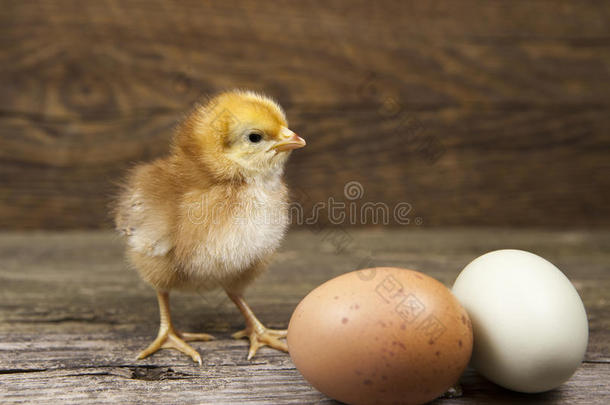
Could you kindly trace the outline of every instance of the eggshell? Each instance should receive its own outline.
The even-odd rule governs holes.
[[[541,257],[525,251],[506,249],[488,253],[476,259],[466,266],[454,283],[453,292],[469,313],[472,320],[475,339],[472,360],[473,367],[481,374],[497,384],[512,390],[529,393],[543,392],[557,387],[572,375],[581,363],[585,354],[588,340],[588,324],[585,308],[576,290],[565,275],[555,266]]]
[[[442,394],[459,379],[470,358],[472,347],[472,331],[468,315],[447,287],[438,281],[424,274],[411,270],[395,268],[371,268],[341,275],[316,288],[303,299],[294,312],[290,321],[287,339],[290,355],[297,368],[314,387],[331,397],[348,404],[419,404],[427,402]]]

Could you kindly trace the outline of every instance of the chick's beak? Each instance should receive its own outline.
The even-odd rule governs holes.
[[[270,149],[277,151],[288,151],[304,147],[306,144],[305,140],[289,129],[282,126],[280,133],[280,140]]]

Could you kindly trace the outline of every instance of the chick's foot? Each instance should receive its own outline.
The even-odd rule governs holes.
[[[139,353],[137,359],[142,359],[147,357],[161,349],[166,348],[175,349],[189,356],[200,365],[203,363],[198,352],[185,342],[190,341],[208,341],[215,338],[207,333],[195,333],[179,332],[174,329],[171,319],[169,308],[169,293],[157,290],[157,296],[159,304],[160,314],[160,324],[158,336],[146,349]]]
[[[265,327],[259,322],[258,325],[247,328],[237,332],[232,335],[233,338],[238,339],[247,337],[250,341],[250,347],[247,359],[250,360],[255,355],[259,348],[264,346],[268,346],[281,351],[288,352],[287,343],[279,339],[285,338],[287,334],[287,330],[281,330],[269,329]]]
[[[175,349],[189,356],[197,363],[201,365],[202,361],[199,353],[185,342],[190,341],[208,341],[213,339],[213,336],[203,333],[181,333],[176,331],[172,328],[167,326],[161,327],[157,337],[146,349],[139,353],[137,359],[142,359],[147,357],[161,349],[166,348]]]
[[[268,329],[258,320],[242,296],[237,294],[228,293],[229,297],[236,305],[244,317],[246,322],[246,328],[233,334],[232,338],[239,339],[246,337],[250,339],[250,347],[247,359],[250,360],[255,355],[259,348],[264,346],[268,346],[281,351],[288,352],[287,342],[279,340],[287,336],[287,330],[282,330]]]

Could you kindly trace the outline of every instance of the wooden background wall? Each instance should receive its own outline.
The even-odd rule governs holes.
[[[485,225],[579,227],[610,226],[610,1],[594,1],[304,1],[2,1],[0,5],[0,228],[90,228],[110,226],[105,209],[116,181],[131,163],[164,155],[175,121],[201,95],[232,87],[245,87],[270,93],[286,107],[292,128],[308,140],[308,148],[294,153],[288,171],[289,182],[306,205],[333,197],[341,201],[345,182],[358,181],[365,191],[361,200],[411,204],[413,217],[428,225]]]

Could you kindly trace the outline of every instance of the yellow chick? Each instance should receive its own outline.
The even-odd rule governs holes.
[[[115,226],[126,238],[126,254],[129,262],[139,273],[141,277],[156,289],[160,312],[160,326],[157,338],[137,357],[141,360],[162,348],[176,348],[201,364],[201,356],[186,341],[213,339],[206,333],[187,333],[176,330],[171,320],[169,302],[169,290],[198,291],[223,288],[245,318],[246,329],[233,334],[234,338],[248,337],[250,341],[249,360],[262,345],[286,351],[286,331],[267,329],[255,316],[242,295],[245,287],[264,271],[283,238],[289,222],[287,188],[282,178],[284,166],[291,151],[306,145],[305,141],[289,129],[282,107],[268,97],[249,91],[229,91],[216,96],[203,106],[197,106],[177,129],[168,156],[149,163],[136,166],[129,174],[115,207]]]

